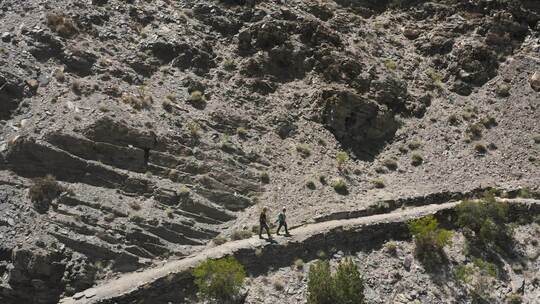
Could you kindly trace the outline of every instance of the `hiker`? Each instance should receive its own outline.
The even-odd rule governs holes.
[[[262,212],[261,211],[259,222],[260,220],[259,238],[262,239],[262,235],[263,229],[265,229],[268,235],[268,237],[271,241],[272,237],[271,236],[269,227],[267,223],[267,218],[266,214],[267,208],[265,207],[263,207]]]
[[[280,230],[283,226],[285,229],[285,236],[290,236],[287,225],[286,220],[286,208],[284,208],[283,207],[282,212],[279,213],[278,218],[276,222],[277,223],[279,224],[276,234],[279,235]]]

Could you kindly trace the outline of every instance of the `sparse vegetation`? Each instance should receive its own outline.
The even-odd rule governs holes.
[[[471,281],[471,277],[475,272],[473,266],[469,264],[465,265],[460,265],[454,270],[454,274],[458,281],[462,282],[463,283],[468,283]]]
[[[78,28],[73,19],[64,15],[64,14],[54,12],[50,12],[46,14],[46,18],[47,24],[51,29],[59,34],[64,37],[69,37],[73,36],[79,32]]]
[[[511,293],[507,298],[507,303],[510,304],[521,304],[523,303],[523,299],[521,295],[516,293]]]
[[[314,190],[316,189],[316,185],[314,181],[312,179],[308,179],[306,182],[306,187],[309,189]]]
[[[240,240],[249,238],[252,236],[252,232],[248,230],[243,229],[241,230],[234,230],[231,235],[231,239],[234,240]]]
[[[303,270],[304,266],[304,261],[301,259],[296,259],[294,262],[294,268],[297,270]]]
[[[273,286],[275,290],[280,291],[282,291],[284,289],[284,285],[283,281],[279,280],[280,279],[275,279],[273,282]]]
[[[474,147],[475,151],[479,154],[485,154],[487,153],[487,149],[485,145],[480,143],[476,143]]]
[[[496,87],[495,91],[498,96],[502,97],[506,97],[510,96],[510,91],[511,87],[509,84],[505,83],[499,83]]]
[[[222,236],[219,236],[215,237],[212,241],[214,244],[218,246],[226,243],[227,242],[227,238],[226,238]]]
[[[348,188],[346,183],[343,179],[339,178],[337,178],[332,181],[331,185],[337,193],[342,194],[347,194],[348,192]]]
[[[131,105],[134,109],[139,110],[145,109],[149,108],[152,104],[153,102],[153,98],[145,93],[144,87],[140,87],[138,90],[137,94],[133,94],[123,93],[122,97],[121,98],[122,102]]]
[[[415,254],[420,260],[430,266],[436,265],[441,262],[444,255],[443,248],[448,245],[451,244],[452,232],[448,230],[440,228],[437,220],[434,216],[430,215],[419,219],[413,220],[408,223],[409,230],[414,237],[415,245]]]
[[[140,210],[141,208],[140,204],[137,202],[133,201],[129,203],[130,208],[136,211]]]
[[[417,166],[421,165],[424,161],[423,156],[417,153],[413,153],[411,157],[411,163],[413,166]]]
[[[426,75],[432,80],[432,84],[434,87],[441,88],[443,84],[444,75],[439,72],[431,68],[427,70],[426,71]]]
[[[387,159],[383,160],[383,165],[387,168],[394,171],[395,170],[398,168],[398,164],[396,160],[392,159]]]
[[[384,248],[386,252],[392,254],[392,255],[396,254],[397,250],[397,243],[394,241],[389,241],[384,244]]]
[[[232,257],[227,257],[222,259],[214,260],[209,259],[203,262],[193,270],[193,275],[195,279],[195,284],[197,287],[201,298],[226,302],[236,300],[243,285],[246,275],[244,268],[239,262]]]
[[[189,196],[191,192],[189,188],[186,186],[185,185],[181,186],[178,190],[178,196],[181,197],[185,197]]]
[[[225,59],[223,63],[223,66],[226,71],[234,71],[236,68],[236,64],[234,60],[232,59]]]
[[[479,139],[482,137],[483,129],[483,125],[480,123],[476,123],[469,125],[467,129],[466,128],[466,133],[469,135],[470,139]]]
[[[53,77],[59,82],[61,82],[65,81],[65,77],[64,68],[62,68],[64,67],[56,69],[53,73]]]
[[[261,172],[260,175],[260,179],[262,183],[267,184],[270,182],[270,178],[268,172]]]
[[[389,70],[393,71],[397,69],[397,64],[394,60],[388,59],[387,58],[384,62],[385,67]]]
[[[306,158],[310,156],[311,154],[311,149],[309,145],[305,144],[300,144],[296,146],[296,150],[301,157]]]
[[[346,258],[339,263],[335,274],[331,273],[328,261],[316,261],[310,268],[308,278],[308,304],[324,304],[339,303],[364,304],[364,283],[356,265],[351,258]]]
[[[536,144],[540,144],[540,134],[536,134],[532,136],[533,142]]]
[[[372,178],[371,183],[375,188],[380,189],[385,188],[386,184],[385,186],[385,181],[382,179],[373,179]]]
[[[533,196],[529,188],[522,188],[518,191],[517,195],[518,197],[523,198],[532,198]]]
[[[411,150],[415,150],[419,149],[422,145],[422,142],[416,140],[408,143],[408,148]]]
[[[171,101],[167,100],[163,100],[162,102],[162,106],[165,111],[170,112],[171,112],[173,108],[172,103]]]
[[[480,122],[486,128],[491,128],[498,125],[496,124],[498,124],[495,118],[491,116],[487,116],[483,118],[482,118]]]
[[[455,126],[459,125],[460,121],[460,120],[457,115],[453,114],[449,116],[448,121],[450,125]]]
[[[241,138],[246,138],[248,133],[246,128],[242,127],[238,127],[236,130],[236,134]]]
[[[165,211],[167,217],[170,218],[174,218],[174,211],[173,209],[169,207],[170,208],[166,208]]]
[[[192,136],[196,138],[200,136],[201,128],[201,127],[197,122],[191,121],[186,124],[186,125],[191,135]]]

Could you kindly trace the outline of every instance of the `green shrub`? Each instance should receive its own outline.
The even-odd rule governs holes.
[[[309,178],[306,182],[306,187],[311,190],[315,190],[316,189],[316,185],[314,181],[310,179]]]
[[[429,265],[433,265],[436,263],[441,262],[441,258],[443,257],[443,248],[447,245],[451,244],[452,232],[448,230],[440,228],[437,219],[432,215],[430,215],[419,219],[413,220],[408,223],[409,230],[414,237],[416,247],[415,248],[415,252],[418,258]]]
[[[495,264],[485,261],[479,258],[475,258],[472,263],[479,269],[482,274],[494,277],[497,277],[497,268]]]
[[[346,183],[343,179],[339,178],[337,178],[332,181],[331,185],[337,193],[342,194],[347,194],[348,192],[348,188]]]
[[[459,204],[456,209],[458,217],[457,223],[460,227],[469,229],[473,231],[478,240],[485,244],[505,245],[509,240],[511,236],[511,230],[505,225],[508,221],[508,203],[497,201],[493,194],[486,194],[482,200],[476,201],[466,200]]]
[[[243,266],[236,260],[232,257],[227,257],[222,259],[214,260],[208,259],[195,268],[192,273],[195,279],[195,283],[202,298],[220,301],[231,301],[237,298],[242,287],[246,276],[246,273]]]
[[[455,269],[454,274],[456,276],[457,280],[463,283],[469,283],[471,280],[471,278],[474,274],[474,268],[470,265],[460,265]]]
[[[443,81],[444,77],[441,73],[431,68],[425,71],[426,75],[432,80],[434,85],[439,86],[441,86]]]
[[[345,258],[338,266],[335,275],[333,279],[334,291],[336,295],[334,303],[353,304],[357,304],[364,303],[364,283],[360,273],[356,265],[351,258]]]
[[[334,275],[332,275],[328,261],[318,261],[310,267],[308,278],[308,304],[364,304],[364,283],[356,265],[351,258],[347,258],[340,262]]]
[[[204,95],[201,91],[195,90],[196,91],[192,91],[190,95],[190,99],[189,101],[193,103],[200,103],[205,101],[205,99]]]
[[[384,246],[385,251],[391,254],[395,254],[397,253],[397,249],[398,247],[396,242],[394,241],[389,241],[385,243]]]
[[[332,284],[329,284],[332,278],[329,262],[327,261],[317,261],[312,265],[310,267],[308,277],[308,295],[307,304],[334,304],[334,297],[333,288]]]
[[[234,240],[238,240],[247,239],[251,237],[252,236],[252,232],[248,230],[234,230],[232,234],[231,235],[231,239]]]
[[[341,151],[336,154],[336,160],[338,164],[340,167],[344,165],[349,159],[349,157],[347,153],[343,151]]]
[[[386,59],[384,62],[385,67],[389,70],[393,71],[397,69],[397,63],[394,61],[390,59]]]

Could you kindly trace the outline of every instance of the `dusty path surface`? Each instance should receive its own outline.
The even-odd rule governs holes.
[[[279,247],[284,248],[294,243],[298,244],[313,239],[314,236],[322,236],[337,229],[341,232],[354,233],[369,233],[366,227],[389,223],[402,223],[412,219],[417,218],[451,209],[458,205],[460,201],[428,205],[381,214],[350,219],[334,220],[307,225],[293,230],[293,236],[288,238],[276,236],[275,243],[270,243],[257,237],[236,241],[229,242],[219,246],[208,248],[192,256],[183,259],[168,262],[163,265],[140,272],[136,272],[124,275],[119,278],[76,294],[72,297],[61,299],[59,303],[65,304],[102,303],[113,303],[115,299],[121,298],[146,287],[161,279],[165,279],[170,276],[188,272],[202,261],[209,258],[218,258],[236,253],[242,250],[253,250],[267,246]],[[540,200],[530,199],[506,199],[510,203],[519,203],[531,205],[540,205]]]

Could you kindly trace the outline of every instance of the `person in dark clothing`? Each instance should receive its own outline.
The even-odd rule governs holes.
[[[263,239],[262,238],[262,233],[264,228],[265,229],[267,233],[269,239],[271,240],[272,238],[271,236],[269,227],[267,223],[267,218],[266,213],[267,209],[268,208],[264,207],[260,215],[260,219],[259,220],[260,224],[259,228],[259,238]]]
[[[279,235],[279,233],[282,227],[284,227],[285,231],[285,236],[290,236],[287,225],[286,220],[286,208],[284,208],[283,207],[282,212],[279,213],[278,218],[276,222],[277,223],[279,224],[276,234]]]

